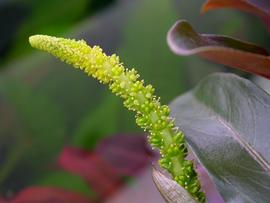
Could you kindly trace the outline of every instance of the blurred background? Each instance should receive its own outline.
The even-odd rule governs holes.
[[[192,0],[49,0],[0,0],[0,164],[0,195],[3,202],[17,197],[24,198],[28,190],[30,194],[37,193],[44,189],[42,195],[45,197],[54,194],[65,202],[73,202],[66,199],[70,193],[76,198],[86,198],[88,202],[156,202],[164,202],[152,184],[150,168],[154,155],[146,145],[144,132],[135,125],[134,114],[123,108],[122,101],[103,86],[93,79],[46,54],[33,49],[29,46],[28,37],[34,34],[45,34],[86,40],[91,45],[99,45],[109,54],[116,53],[120,56],[126,67],[136,68],[145,82],[153,84],[163,103],[167,104],[177,96],[191,89],[200,79],[213,72],[220,71],[232,71],[221,65],[217,65],[197,57],[179,57],[171,53],[166,43],[166,33],[177,19],[187,19],[198,32],[229,35],[269,47],[268,33],[258,19],[245,13],[233,10],[219,10],[200,15],[200,9],[204,1]],[[246,77],[250,75],[239,73]]]

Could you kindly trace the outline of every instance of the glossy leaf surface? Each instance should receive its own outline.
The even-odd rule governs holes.
[[[184,95],[179,97],[171,103],[172,116],[176,118],[176,123],[184,132],[188,142],[197,157],[201,163],[206,169],[226,202],[234,203],[243,202],[258,202],[263,203],[269,202],[270,196],[270,141],[269,143],[270,135],[270,96],[265,92],[249,81],[230,74],[214,74],[201,81],[194,90]]]

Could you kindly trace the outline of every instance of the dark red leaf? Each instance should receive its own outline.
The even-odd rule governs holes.
[[[203,5],[201,10],[203,13],[208,11],[210,10],[224,8],[233,8],[248,12],[258,16],[265,24],[269,32],[270,30],[270,26],[268,22],[270,21],[270,1],[268,0],[207,0],[205,4]]]
[[[8,200],[3,201],[3,203],[74,203],[90,203],[92,202],[88,199],[79,194],[65,190],[56,188],[36,187],[31,187],[21,191],[19,194],[18,193],[14,199]],[[2,203],[1,200],[0,201]]]
[[[202,8],[202,12],[206,12],[213,9],[224,8],[234,8],[249,12],[261,17],[262,16],[270,16],[270,1],[268,0],[207,0],[205,4],[204,4]]]
[[[200,34],[195,31],[188,22],[181,20],[174,25],[169,32],[167,37],[169,46],[173,52],[179,55],[190,55],[197,54],[202,57],[206,58],[212,61],[236,68],[252,73],[258,74],[267,78],[270,78],[270,57],[265,49],[253,44],[236,39],[224,36],[207,34]]]

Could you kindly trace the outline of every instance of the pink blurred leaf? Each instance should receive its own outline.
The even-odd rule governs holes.
[[[0,203],[7,203],[7,200],[6,200],[2,198],[0,198]]]
[[[88,151],[83,150],[69,147],[66,147],[62,152],[59,161],[60,166],[65,170],[74,174],[76,174],[82,177],[91,185],[92,189],[96,192],[102,197],[106,197],[110,195],[116,191],[122,185],[122,181],[116,171],[107,163],[99,156],[92,153]]]
[[[120,135],[110,137],[101,142],[97,147],[95,151],[82,150],[70,147],[66,147],[62,152],[59,159],[59,165],[65,170],[83,177],[99,195],[100,198],[106,198],[118,190],[123,184],[123,176],[135,175],[147,166],[150,160],[149,158],[151,154],[146,144],[146,140],[144,136],[132,136]]]
[[[243,70],[248,72],[257,74],[265,77],[270,79],[270,57],[265,49],[253,44],[236,39],[224,36],[207,34],[201,34],[197,33],[187,21],[180,20],[171,28],[168,34],[167,38],[169,46],[174,53],[178,55],[190,55],[197,54],[202,57],[218,63],[222,64]]]
[[[80,203],[93,203],[88,199],[79,194],[65,190],[56,188],[36,187],[31,187],[23,190],[19,193],[13,199],[0,201],[2,203],[69,203],[73,202]]]

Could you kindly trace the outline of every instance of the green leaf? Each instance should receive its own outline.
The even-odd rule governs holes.
[[[206,169],[226,202],[261,202],[259,203],[269,202],[270,196],[270,144],[269,140],[270,124],[270,96],[261,89],[247,80],[231,74],[214,74],[201,81],[194,90],[178,98],[171,103],[172,116],[176,118],[176,123],[184,132],[189,144],[201,163]]]

